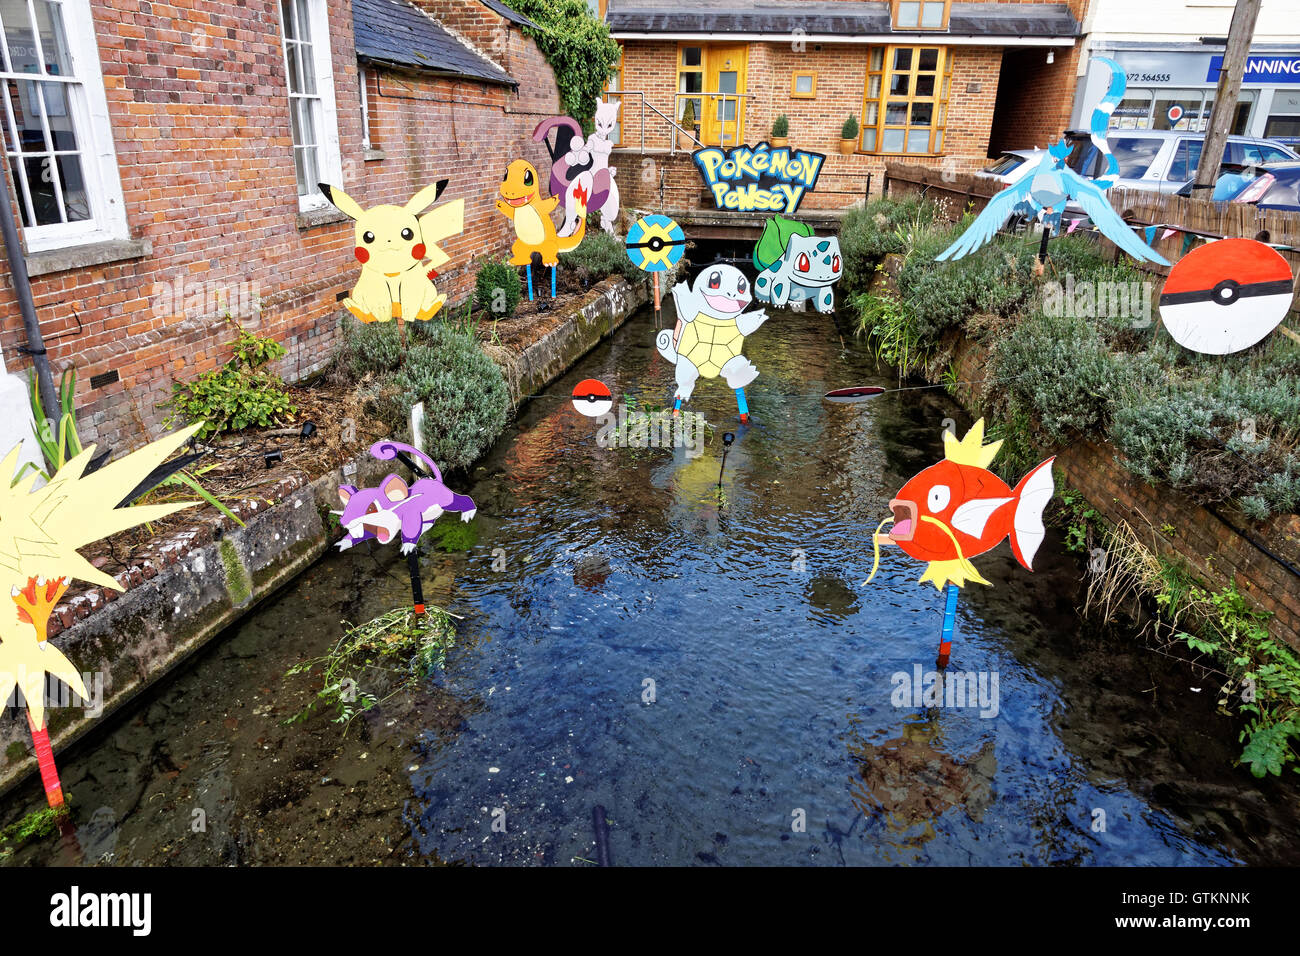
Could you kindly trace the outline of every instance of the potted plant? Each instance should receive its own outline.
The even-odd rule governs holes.
[[[859,131],[859,125],[856,118],[851,113],[842,124],[839,150],[841,154],[850,155],[855,152],[858,143]]]
[[[691,150],[695,148],[698,137],[698,127],[696,120],[694,100],[686,99],[679,125],[683,128],[677,132],[677,145],[679,149]],[[695,133],[694,138],[691,132]]]
[[[783,114],[776,117],[772,125],[770,141],[771,146],[780,148],[788,146],[788,139],[789,121],[787,116]]]

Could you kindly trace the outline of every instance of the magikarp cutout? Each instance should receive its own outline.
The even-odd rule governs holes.
[[[880,527],[892,520],[892,529],[882,537],[886,543],[896,544],[909,556],[928,563],[918,583],[930,582],[939,590],[950,582],[959,587],[970,581],[989,585],[969,560],[1008,539],[1016,560],[1027,569],[1032,570],[1032,561],[1045,536],[1042,514],[1054,491],[1051,457],[1031,470],[1013,489],[987,469],[1002,445],[1000,440],[983,445],[984,423],[980,418],[959,442],[951,432],[944,431],[945,458],[911,478],[889,503],[893,516],[882,521]],[[872,578],[878,568],[880,534],[877,528]]]
[[[980,418],[960,441],[950,431],[944,430],[944,460],[929,467],[908,481],[889,504],[893,516],[882,521],[873,536],[873,564],[867,583],[873,579],[879,567],[881,529],[892,520],[894,526],[883,537],[886,543],[897,544],[906,554],[927,564],[917,583],[929,582],[946,595],[937,667],[948,667],[955,630],[959,589],[969,581],[990,585],[969,560],[1008,539],[1016,560],[1028,570],[1046,534],[1042,514],[1054,491],[1052,457],[1036,466],[1013,489],[987,469],[1002,445],[1000,440],[984,445],[984,421]]]

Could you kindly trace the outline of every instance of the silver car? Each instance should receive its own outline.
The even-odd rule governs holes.
[[[1121,187],[1176,193],[1195,177],[1205,134],[1168,130],[1109,130],[1106,140],[1118,163],[1120,176],[1114,185]],[[1241,166],[1249,166],[1300,158],[1294,151],[1277,141],[1249,136],[1230,135],[1225,146],[1223,163]],[[1068,161],[1071,168],[1087,178],[1095,178],[1105,171],[1104,157],[1090,139],[1075,138],[1074,149]]]

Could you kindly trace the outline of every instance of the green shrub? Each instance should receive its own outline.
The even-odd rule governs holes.
[[[846,119],[842,125],[841,132],[841,139],[850,140],[857,140],[859,133],[859,125],[856,117],[850,114]]]
[[[1048,253],[1050,262],[1056,273],[1062,277],[1073,274],[1077,279],[1108,267],[1110,260],[1104,255],[1098,242],[1082,235],[1065,235],[1050,239]],[[1033,253],[1037,253],[1037,241],[1033,245]]]
[[[905,252],[909,233],[923,232],[931,227],[935,217],[934,206],[913,198],[901,202],[887,199],[877,199],[861,207],[850,209],[843,219],[839,237],[844,270],[840,284],[841,296],[850,297],[857,293],[865,292],[880,261],[885,255]]]
[[[620,47],[612,37],[605,22],[593,15],[586,0],[512,0],[511,5],[516,11],[536,24],[538,28],[524,26],[523,33],[534,40],[553,71],[560,96],[560,112],[580,122],[585,130],[590,131],[596,103],[602,96],[607,83],[620,58]]]
[[[366,392],[373,410],[396,429],[409,422],[411,406],[422,401],[425,407],[424,439],[426,452],[445,470],[467,467],[494,442],[506,425],[510,397],[499,367],[481,351],[475,338],[440,321],[421,323],[418,341],[411,345],[400,368],[384,377]]]
[[[789,120],[786,115],[781,114],[774,119],[771,130],[772,137],[777,138],[783,138],[788,137],[789,127]]]
[[[504,261],[488,260],[479,267],[476,277],[475,294],[475,306],[488,311],[495,319],[506,318],[514,315],[522,296],[522,292],[517,268]]]
[[[395,322],[360,323],[348,314],[343,319],[340,341],[335,353],[335,365],[353,381],[394,371],[401,364],[404,352]]]
[[[629,281],[639,281],[646,275],[628,259],[626,247],[622,241],[600,230],[589,230],[580,245],[576,249],[559,255],[562,266],[573,271],[583,283],[597,282],[611,275],[619,275]]]
[[[1037,292],[1031,278],[1034,254],[1011,243],[988,251],[987,255],[973,255],[951,262],[936,262],[933,257],[952,240],[949,234],[933,233],[922,238],[899,272],[897,282],[900,293],[917,317],[919,335],[926,340],[935,340],[949,329],[962,326],[971,316],[981,313],[1010,318],[1026,309]]]
[[[198,433],[199,438],[228,431],[238,431],[248,427],[269,427],[283,424],[298,411],[291,401],[282,380],[264,366],[286,354],[284,347],[271,338],[260,337],[239,327],[236,340],[230,344],[233,350],[232,358],[222,367],[205,373],[191,383],[174,383],[172,398],[163,406],[172,408],[164,423],[168,427],[178,420],[205,423]]]
[[[1082,434],[1088,435],[1108,422],[1111,402],[1119,390],[1154,373],[1143,365],[1129,365],[1108,351],[1100,334],[1088,318],[1036,316],[1020,321],[993,349],[987,391],[1033,413],[1048,436],[1056,443],[1067,443]]]
[[[1300,512],[1300,458],[1294,455],[1288,455],[1281,470],[1269,475],[1255,484],[1250,494],[1242,497],[1240,503],[1244,512],[1254,520],[1263,520],[1275,514],[1292,514]]]
[[[1136,475],[1151,483],[1165,482],[1175,487],[1187,487],[1192,477],[1190,443],[1201,443],[1213,422],[1213,414],[1198,400],[1174,392],[1154,393],[1133,396],[1117,407],[1109,431],[1109,437],[1124,459],[1125,466]]]

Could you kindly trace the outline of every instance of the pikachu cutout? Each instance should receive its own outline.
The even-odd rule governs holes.
[[[361,275],[343,306],[361,322],[424,321],[433,317],[445,303],[447,296],[439,294],[433,282],[437,268],[450,259],[436,244],[464,230],[464,199],[454,200],[418,218],[416,214],[436,201],[449,182],[444,179],[417,192],[404,206],[379,205],[366,210],[339,188],[320,182],[319,189],[334,206],[355,221],[355,257],[361,265]]]

